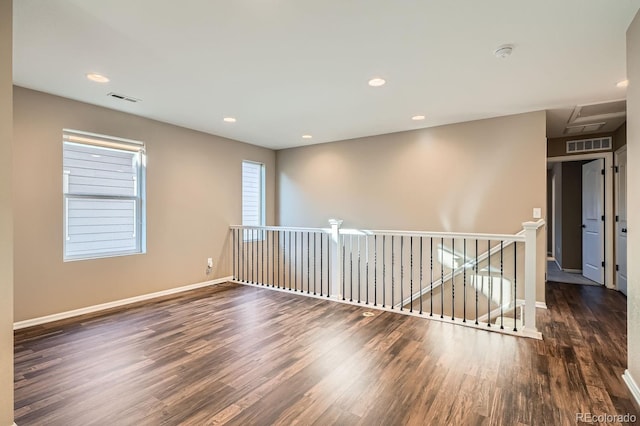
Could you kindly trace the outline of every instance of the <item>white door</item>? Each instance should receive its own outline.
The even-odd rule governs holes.
[[[616,212],[617,216],[616,229],[616,239],[617,243],[616,258],[617,271],[616,272],[616,281],[618,290],[627,295],[627,155],[626,148],[619,151],[616,155],[617,159],[616,163],[617,167],[616,176]]]
[[[604,284],[604,267],[602,264],[604,260],[604,220],[603,222],[604,200],[603,181],[604,159],[598,159],[582,165],[582,215],[583,221],[582,228],[582,238],[583,248],[582,252],[583,276],[600,284]]]

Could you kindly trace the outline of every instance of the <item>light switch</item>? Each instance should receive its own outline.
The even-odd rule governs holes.
[[[536,219],[540,219],[541,217],[541,208],[533,208],[533,218]]]

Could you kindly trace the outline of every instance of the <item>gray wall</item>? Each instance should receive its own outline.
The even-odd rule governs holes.
[[[555,189],[555,197],[554,201],[555,207],[555,213],[553,223],[555,234],[555,258],[558,264],[562,267],[563,259],[562,260],[563,250],[563,220],[562,222],[563,214],[562,191],[563,187],[562,182],[562,163],[553,163],[553,185]]]
[[[13,423],[13,253],[12,230],[11,179],[12,157],[12,18],[12,0],[0,0],[0,425],[7,426]]]
[[[614,151],[618,150],[619,149],[627,144],[627,123],[625,122],[615,131],[614,138],[614,148],[613,146]]]
[[[612,137],[612,145],[611,149],[600,151],[598,152],[609,152],[613,151],[616,144],[616,134],[613,132],[607,132],[603,133],[598,133],[585,136],[576,135],[557,138],[550,138],[547,142],[547,157],[554,157],[578,155],[582,155],[586,152],[566,153],[566,145],[567,141],[584,139],[589,138]]]
[[[562,195],[561,199],[562,205],[562,261],[561,265],[563,269],[582,270],[582,169],[583,161],[562,162]]]
[[[241,223],[241,162],[245,159],[265,163],[267,178],[267,222],[274,223],[274,185],[275,155],[274,151],[51,95],[16,87],[14,97],[15,144],[14,153],[15,273],[15,320],[19,321],[159,291],[230,275],[228,236],[228,225]],[[63,128],[79,130],[142,141],[146,143],[147,161],[147,254],[70,262],[63,262],[62,133]],[[214,259],[214,269],[212,275],[205,275],[207,257]]]

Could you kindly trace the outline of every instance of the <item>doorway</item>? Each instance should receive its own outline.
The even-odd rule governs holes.
[[[614,288],[613,225],[613,171],[613,154],[609,152],[548,158],[548,197],[551,227],[548,237],[552,240],[548,246],[550,254],[547,269],[547,280],[552,281],[565,282],[577,284],[605,285],[610,288]]]
[[[604,285],[604,201],[604,159],[596,159],[581,163],[582,172],[581,189],[582,197],[581,204],[582,230],[581,234],[582,244],[582,275],[586,278],[599,284]]]

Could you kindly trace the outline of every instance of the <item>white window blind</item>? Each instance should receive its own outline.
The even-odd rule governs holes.
[[[243,161],[242,166],[242,224],[246,226],[265,226],[264,184],[264,165],[259,163],[247,161]],[[245,233],[245,239],[252,239],[252,234],[250,231]],[[255,232],[253,238],[257,238]]]
[[[71,260],[139,253],[144,252],[144,167],[143,163],[144,146],[140,143],[101,136],[65,131],[63,135],[63,185],[64,207],[64,260]]]

